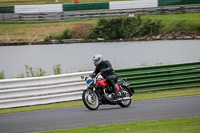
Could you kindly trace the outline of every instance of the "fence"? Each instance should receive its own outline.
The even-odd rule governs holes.
[[[158,0],[158,6],[163,6],[176,5],[192,4],[200,4],[200,0]]]
[[[79,3],[76,1],[80,1],[78,2],[82,4],[92,3],[90,2],[95,2],[97,3],[103,1],[101,0],[1,0],[0,3],[0,5],[30,5],[48,4],[63,4],[70,3],[68,4]],[[150,0],[152,1],[148,0],[131,0],[138,3],[135,4],[139,4],[139,2],[144,3],[142,4],[147,4],[155,2],[157,5],[162,6],[175,5],[192,4],[199,4],[200,2],[200,0]],[[106,2],[110,3],[109,0],[103,0]],[[120,1],[121,3],[125,1]],[[113,1],[111,2],[116,2],[114,1]],[[117,2],[119,2],[118,0]]]
[[[10,79],[0,80],[0,109],[5,108],[25,106],[52,103],[66,101],[77,100],[81,99],[82,89],[86,89],[86,83],[79,77],[88,75],[93,72],[91,71],[85,72],[68,74],[64,74],[52,76],[38,77],[34,78],[16,79]],[[140,92],[158,90],[179,88],[200,86],[200,62],[195,62],[191,63],[187,63],[171,65],[156,66],[126,69],[116,70],[119,77],[127,78],[128,83],[133,87],[136,92]]]
[[[0,13],[14,13],[14,6],[6,6],[4,7],[0,7]]]
[[[44,104],[59,102],[66,101],[76,100],[81,99],[82,90],[86,88],[86,84],[85,83],[81,78],[82,74],[84,76],[88,75],[92,72],[81,72],[83,73],[78,73],[66,74],[50,76],[19,79],[10,79],[0,80],[0,108],[5,108],[16,107],[33,105]]]
[[[136,0],[132,1],[123,1],[105,2],[89,3],[71,4],[52,4],[34,5],[18,5],[7,7],[0,7],[0,13],[10,13],[12,9],[13,13],[33,13],[50,12],[59,12],[70,11],[87,10],[91,10],[108,9],[106,10],[113,9],[121,9],[138,8],[157,7],[158,5],[158,1],[156,0],[151,0],[149,3],[149,0]],[[5,9],[6,8],[8,9]]]
[[[192,63],[188,63],[171,65],[155,66],[149,67],[135,68],[129,69],[117,70],[118,76],[121,77],[127,78],[129,85],[134,88],[135,92],[151,91],[156,90],[171,89],[189,87],[200,86],[200,62],[194,62]]]
[[[128,16],[133,14],[135,15],[139,14],[143,15],[156,14],[171,14],[190,13],[199,13],[200,11],[200,6],[186,6],[184,7],[159,7],[155,8],[137,9],[117,10],[109,10],[95,11],[75,12],[55,12],[47,13],[49,12],[41,13],[0,13],[0,21],[47,21],[45,20],[60,21],[65,20],[65,21],[85,19],[90,19],[102,17],[107,17],[124,16]]]
[[[31,5],[25,5],[5,6],[0,6],[0,13],[36,13],[55,12],[75,11],[90,10],[96,10],[105,9],[109,10],[122,9],[133,9],[138,8],[136,9],[143,8],[157,7],[162,6],[180,5],[189,4],[200,4],[200,0],[149,0],[135,0],[131,1],[120,1],[104,2],[90,3],[70,4],[51,4]]]
[[[70,11],[85,10],[94,10],[105,9],[109,9],[109,3],[107,2],[103,3],[92,3],[78,4],[63,4],[63,9],[64,13],[66,11]]]

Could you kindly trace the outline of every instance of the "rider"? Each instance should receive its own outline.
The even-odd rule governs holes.
[[[110,62],[111,61],[105,60],[103,60],[103,58],[101,54],[97,54],[93,56],[94,65],[96,66],[95,70],[92,75],[92,77],[95,77],[99,72],[103,77],[104,78],[105,78],[110,86],[112,87],[115,94],[117,98],[120,97],[116,87],[115,86],[116,81],[117,83],[118,78]]]

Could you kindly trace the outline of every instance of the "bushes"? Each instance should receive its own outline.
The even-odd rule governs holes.
[[[161,26],[161,24],[157,22],[154,22],[149,19],[140,20],[140,19],[132,17],[121,17],[117,18],[111,18],[113,19],[106,18],[102,18],[98,21],[97,25],[92,31],[86,38],[87,39],[91,39],[104,38],[105,40],[118,39],[132,39],[133,37],[146,36],[144,35],[151,36],[157,34]],[[44,41],[47,42],[54,39],[60,41],[60,43],[62,39],[68,39],[72,38],[72,37],[68,28],[64,32],[55,34],[55,33],[45,37]]]
[[[154,22],[149,19],[141,20],[140,18],[130,17],[122,17],[118,18],[114,18],[110,19],[102,18],[98,21],[97,27],[93,29],[91,33],[86,37],[90,39],[103,38],[107,40],[110,39],[118,39],[122,38],[123,39],[130,39],[134,37],[143,36],[148,35],[146,36],[151,36],[157,34],[158,34],[161,24],[158,22]]]
[[[73,37],[71,35],[69,29],[67,29],[63,32],[58,34],[50,34],[50,35],[45,37],[44,41],[47,42],[53,39],[55,39],[61,41],[63,39],[69,39]]]

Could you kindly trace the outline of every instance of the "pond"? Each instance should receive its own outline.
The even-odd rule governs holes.
[[[172,41],[150,41],[128,42],[112,42],[90,43],[61,44],[47,45],[38,45],[16,46],[6,46],[0,47],[0,73],[3,69],[6,78],[12,78],[17,77],[21,74],[25,73],[25,65],[29,65],[35,69],[41,68],[47,71],[46,75],[52,75],[53,71],[52,67],[57,64],[61,64],[62,73],[70,73],[74,72],[92,70],[95,68],[92,59],[93,55],[98,54],[98,53],[102,54],[105,60],[108,59],[112,64],[114,69],[132,68],[135,67],[147,66],[179,63],[200,61],[200,40],[174,40]]]

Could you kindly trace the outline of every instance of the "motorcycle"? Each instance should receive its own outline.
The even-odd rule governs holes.
[[[81,76],[81,78],[85,80],[87,84],[87,87],[84,91],[83,89],[82,98],[83,102],[86,107],[90,110],[96,110],[100,107],[98,106],[104,104],[116,105],[118,104],[119,106],[124,107],[128,107],[131,105],[132,99],[131,95],[132,96],[134,92],[133,88],[129,87],[129,85],[124,79],[120,78],[118,78],[118,80],[116,84],[115,85],[120,96],[121,97],[116,97],[113,90],[109,85],[106,80],[107,79],[101,78],[97,78],[101,75],[99,74],[101,73],[97,74],[95,78]]]

